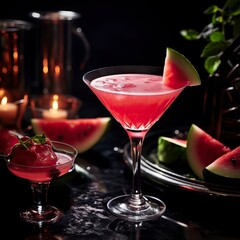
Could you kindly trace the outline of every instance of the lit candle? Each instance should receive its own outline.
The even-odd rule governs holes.
[[[6,101],[8,101],[6,96],[4,96],[1,101],[0,108],[0,122],[6,125],[12,124],[13,121],[16,120],[17,114],[17,105],[13,103],[9,103]]]
[[[66,119],[67,117],[67,112],[66,110],[58,109],[58,96],[56,95],[53,96],[52,108],[51,108],[48,110],[43,111],[42,117],[45,119]]]

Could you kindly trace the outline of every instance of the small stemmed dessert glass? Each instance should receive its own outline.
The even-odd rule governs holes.
[[[166,86],[161,83],[163,69],[159,67],[143,66],[114,66],[93,70],[88,72],[83,76],[83,80],[99,99],[112,115],[122,126],[126,131],[129,137],[131,149],[133,178],[132,181],[132,192],[128,195],[118,196],[110,200],[107,204],[109,211],[116,216],[123,219],[131,221],[142,221],[155,219],[163,214],[166,208],[165,204],[158,198],[151,196],[143,196],[141,188],[141,155],[144,138],[149,130],[153,125],[165,112],[187,85],[187,83],[183,86],[175,88],[171,88]]]
[[[41,227],[47,224],[54,223],[60,220],[63,216],[63,212],[55,206],[51,206],[48,202],[48,192],[52,179],[59,177],[69,172],[69,170],[73,167],[75,159],[77,156],[77,150],[73,147],[67,144],[60,142],[52,141],[54,151],[57,156],[57,161],[54,165],[46,164],[47,165],[33,166],[25,165],[12,162],[10,157],[6,157],[5,159],[7,167],[10,171],[12,173],[18,177],[29,180],[33,196],[33,202],[32,206],[27,209],[20,212],[20,216],[25,222],[37,225],[37,226]]]

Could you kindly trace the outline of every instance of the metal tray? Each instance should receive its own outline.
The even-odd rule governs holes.
[[[189,177],[191,174],[186,172],[184,173],[178,170],[178,168],[172,168],[168,166],[161,164],[156,164],[157,154],[157,147],[159,135],[164,135],[159,133],[153,133],[146,136],[143,147],[141,162],[141,169],[142,177],[160,185],[170,187],[174,187],[185,191],[205,194],[206,195],[222,196],[223,197],[240,198],[240,188],[234,187],[225,186],[216,184],[207,183],[201,180],[195,178]],[[123,156],[124,160],[129,168],[132,168],[132,162],[129,143],[124,146],[123,152]],[[166,136],[170,134],[164,134]]]

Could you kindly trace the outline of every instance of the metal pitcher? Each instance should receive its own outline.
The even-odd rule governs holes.
[[[82,16],[78,13],[70,11],[51,11],[49,12],[31,12],[29,16],[35,19],[36,27],[36,57],[37,61],[36,72],[36,78],[39,84],[40,91],[37,93],[48,94],[72,94],[73,68],[73,53],[82,56],[79,65],[79,69],[83,70],[89,58],[90,47],[86,37],[82,30],[79,26],[75,26],[77,21]],[[73,36],[77,36],[81,41],[81,47],[73,46]]]

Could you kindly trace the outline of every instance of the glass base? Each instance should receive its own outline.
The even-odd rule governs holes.
[[[160,199],[150,196],[142,196],[141,198],[137,198],[137,202],[131,195],[123,195],[114,198],[110,200],[107,204],[107,208],[111,213],[119,218],[130,221],[139,222],[144,221],[153,220],[159,217],[164,213],[166,209],[166,205]]]
[[[63,212],[59,209],[55,207],[51,206],[49,206],[43,211],[38,211],[32,208],[30,208],[21,212],[20,213],[20,217],[26,222],[31,224],[35,224],[41,227],[42,226],[47,224],[54,223],[58,221],[62,218],[63,214]]]

